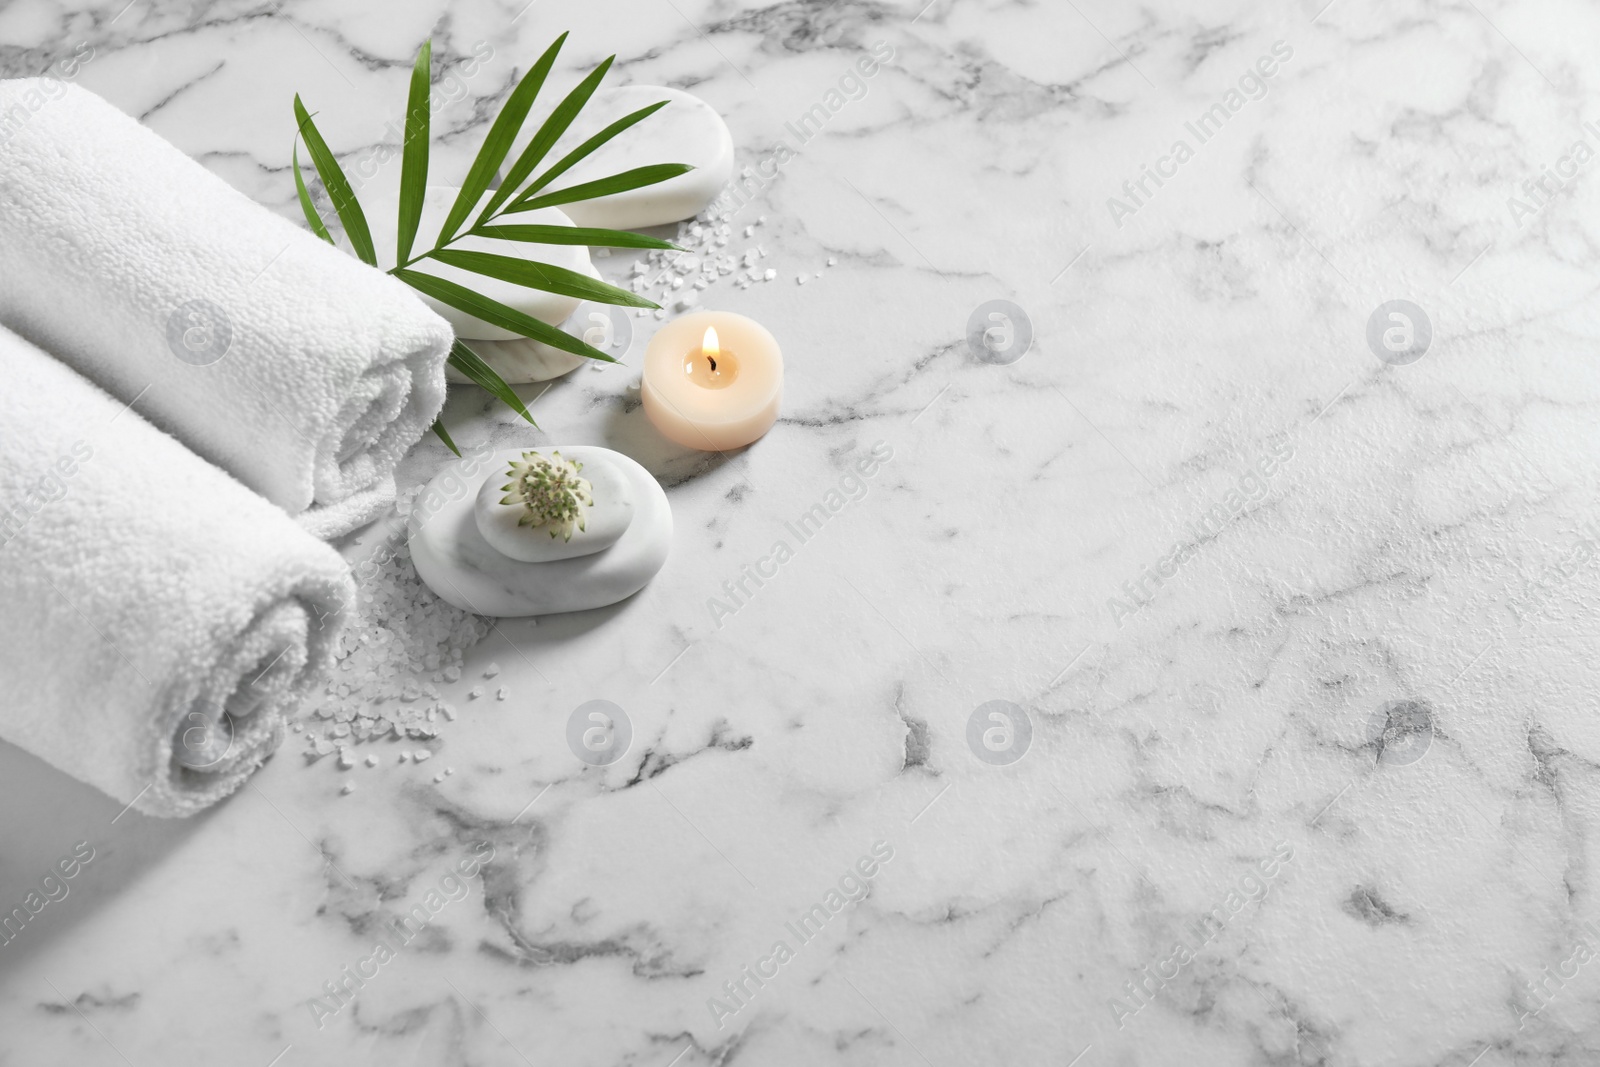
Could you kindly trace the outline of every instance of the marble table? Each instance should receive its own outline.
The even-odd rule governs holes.
[[[182,824],[147,820],[9,748],[0,752],[0,905],[9,910],[80,840],[96,857],[0,957],[0,1065],[302,1065],[1432,1065],[1589,1064],[1600,1058],[1599,714],[1596,538],[1600,229],[1595,7],[1574,3],[1175,2],[744,3],[739,0],[331,2],[16,0],[0,9],[0,71],[21,76],[88,53],[74,74],[262,202],[291,214],[292,93],[306,97],[336,150],[353,159],[393,133],[414,48],[431,33],[438,62],[489,52],[436,119],[438,166],[459,171],[510,81],[559,30],[571,29],[563,79],[615,50],[617,81],[686,87],[726,115],[749,178],[738,224],[757,219],[778,282],[708,289],[704,303],[756,316],[783,341],[789,371],[783,420],[756,447],[728,456],[689,454],[656,436],[637,403],[637,363],[655,319],[641,319],[629,362],[528,388],[543,435],[461,386],[447,411],[460,443],[595,442],[634,455],[667,487],[678,529],[667,569],[635,599],[602,612],[501,624],[468,655],[468,681],[496,662],[511,699],[452,722],[438,744],[449,780],[385,769],[342,798],[339,771],[286,750],[231,801]],[[592,699],[622,709],[632,741],[614,763],[581,762],[566,743],[569,717]],[[380,928],[444,884],[445,904],[393,960],[364,965]],[[337,1013],[310,1007],[347,966],[377,971]],[[413,485],[447,458],[430,440],[407,461]],[[851,474],[875,446],[889,455],[868,479]],[[889,56],[869,79],[849,76],[875,48]]]

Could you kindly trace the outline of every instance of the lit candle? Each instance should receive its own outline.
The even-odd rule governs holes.
[[[771,333],[751,318],[727,312],[699,312],[680,317],[662,327],[651,340],[645,355],[641,388],[644,411],[662,434],[680,445],[701,450],[726,450],[745,446],[765,434],[776,422],[780,406],[783,368],[781,351]]]

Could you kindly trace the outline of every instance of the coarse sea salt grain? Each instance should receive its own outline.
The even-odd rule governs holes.
[[[338,671],[320,696],[306,699],[307,714],[298,723],[307,742],[307,757],[315,758],[333,753],[335,736],[343,746],[388,738],[421,740],[438,736],[440,725],[429,717],[444,708],[434,678],[453,682],[461,678],[463,654],[486,636],[490,628],[484,618],[450,607],[423,585],[411,563],[402,537],[386,544],[363,571],[372,573],[360,583],[350,618],[337,644]],[[404,516],[422,486],[403,494],[396,508]]]
[[[632,264],[629,284],[633,291],[647,296],[662,306],[660,310],[638,309],[636,316],[652,316],[657,320],[694,309],[699,302],[679,300],[676,292],[690,282],[694,289],[703,290],[718,280],[734,275],[741,261],[746,267],[767,254],[764,247],[736,250],[729,245],[734,233],[731,211],[713,206],[691,220],[679,223],[675,243],[678,249],[655,249]],[[742,238],[752,238],[767,219],[763,216],[742,228]],[[747,288],[750,278],[733,277],[732,283]]]

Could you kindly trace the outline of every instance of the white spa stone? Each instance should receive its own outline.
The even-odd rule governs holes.
[[[454,282],[553,326],[566,320],[580,303],[579,299],[536,290],[430,260],[414,262],[411,269]],[[537,244],[472,237],[452,242],[451,249],[488,252],[546,263],[599,279],[586,246]],[[392,194],[367,212],[379,267],[387,269],[395,265],[397,202]],[[455,187],[429,186],[412,255],[431,247],[458,193]],[[457,336],[465,340],[514,340],[518,335],[425,296],[422,300],[450,322]],[[496,224],[572,226],[572,220],[560,208],[546,208],[496,219]],[[487,201],[487,195],[462,226],[467,228]],[[452,372],[452,380],[466,381]]]
[[[668,105],[603,145],[552,184],[561,189],[642,166],[664,163],[688,163],[697,169],[655,185],[561,207],[576,225],[628,229],[671,223],[694,217],[721,193],[733,171],[735,150],[728,127],[715,109],[690,93],[668,87],[636,85],[598,90],[575,122],[548,157],[557,160],[608,124],[656,101],[669,100]]]
[[[581,557],[541,563],[519,562],[495,550],[478,530],[475,515],[477,494],[449,493],[449,486],[431,484],[423,493],[441,497],[445,502],[425,519],[421,510],[413,510],[408,521],[410,554],[418,575],[441,599],[462,610],[491,617],[519,617],[583,610],[611,605],[637,592],[659,571],[666,559],[672,539],[672,515],[666,496],[656,479],[632,458],[598,446],[553,446],[563,457],[585,463],[609,463],[627,479],[636,511],[623,536],[609,549]],[[495,485],[505,484],[500,475],[525,449],[511,449],[495,453],[489,460]],[[460,476],[449,465],[435,477],[435,484]]]
[[[586,357],[562,351],[538,341],[526,338],[515,338],[508,340],[472,340],[468,342],[473,351],[477,354],[509,384],[523,384],[548,380],[567,374],[590,360]],[[467,377],[448,365],[446,371],[447,379],[454,382],[467,382]]]
[[[517,525],[525,510],[521,504],[501,504],[509,478],[506,464],[497,468],[502,474],[484,480],[475,500],[474,519],[478,530],[492,547],[510,558],[525,562],[543,562],[581,557],[608,549],[622,537],[634,517],[633,494],[627,476],[614,465],[604,460],[578,460],[582,465],[580,476],[590,482],[593,505],[583,508],[584,528],[573,532],[570,542],[551,534],[547,528]],[[536,449],[547,457],[557,450]],[[562,452],[562,459],[576,459]]]

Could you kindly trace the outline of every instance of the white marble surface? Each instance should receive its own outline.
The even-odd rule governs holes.
[[[589,615],[503,624],[473,651],[463,688],[495,660],[511,699],[464,711],[438,742],[452,778],[388,764],[340,798],[341,773],[286,751],[230,803],[181,825],[144,820],[12,750],[0,751],[0,905],[9,908],[82,839],[96,857],[0,957],[0,1064],[531,1064],[1580,1065],[1600,1058],[1600,966],[1585,966],[1600,918],[1595,526],[1600,186],[1587,153],[1553,203],[1515,218],[1507,202],[1600,120],[1591,51],[1600,12],[1579,3],[1073,3],[741,4],[700,0],[154,5],[145,0],[16,0],[0,9],[3,70],[34,74],[88,43],[94,58],[75,74],[260,200],[290,212],[291,93],[302,92],[336,149],[355,159],[400,112],[412,50],[430,32],[440,59],[493,51],[438,119],[440,166],[461,171],[494,102],[558,30],[573,30],[564,77],[615,49],[619,81],[687,87],[727,116],[742,162],[778,174],[750,206],[779,282],[708,290],[705,302],[761,318],[786,345],[786,413],[768,438],[737,456],[683,454],[645,423],[631,379],[654,319],[640,319],[631,369],[588,367],[534,395],[542,436],[462,387],[449,410],[462,444],[602,443],[639,458],[667,485],[679,532],[667,569],[636,599]],[[380,920],[411,907],[486,840],[495,852],[466,892],[320,1030],[310,1004],[327,978],[371,953]],[[1025,307],[1036,337],[1020,362],[979,361],[964,342],[969,313],[993,298]],[[1432,348],[1406,367],[1378,361],[1364,339],[1369,314],[1398,297],[1427,309]],[[569,715],[600,698],[630,717],[631,750],[606,767],[580,763],[566,743]],[[968,750],[968,716],[992,699],[1027,709],[1032,750],[1006,767]],[[893,850],[862,900],[803,945],[787,929],[881,841]],[[1204,145],[1186,130],[1279,41],[1293,53]],[[707,1002],[784,939],[794,952],[745,1008],[720,1019]],[[1432,743],[1371,741],[1371,716],[1408,699],[1431,709]],[[1119,225],[1106,204],[1148,164],[1172,174]],[[788,126],[838,87],[841,106],[799,150]],[[1212,908],[1228,922],[1187,962],[1171,948]],[[749,564],[772,575],[724,613],[707,606]],[[831,498],[840,505],[803,544],[785,526]],[[859,83],[849,73],[881,41],[894,57]],[[414,484],[444,460],[428,441],[407,468]],[[1143,579],[1141,610],[1107,608]],[[893,457],[851,474],[879,440]],[[1181,137],[1193,156],[1160,162]]]

